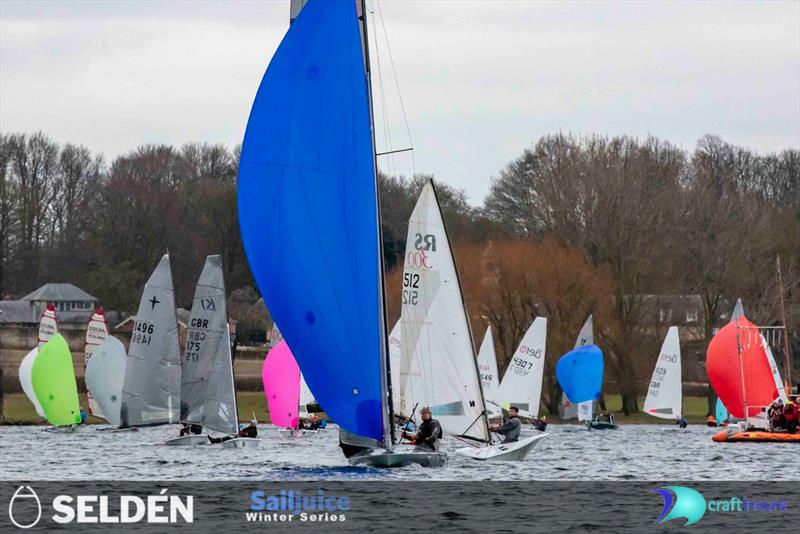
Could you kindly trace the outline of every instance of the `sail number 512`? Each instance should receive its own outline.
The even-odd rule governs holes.
[[[417,305],[418,301],[418,286],[420,277],[419,274],[413,273],[403,273],[403,304]]]

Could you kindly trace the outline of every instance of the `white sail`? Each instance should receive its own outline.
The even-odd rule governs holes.
[[[284,339],[276,323],[275,324],[274,320],[268,336],[267,343],[267,353],[279,343]]]
[[[94,404],[99,408],[95,415],[101,414],[110,423],[117,426],[121,424],[120,413],[122,394],[126,365],[126,352],[123,343],[112,336],[108,336],[103,342],[93,348],[93,353],[87,364],[85,374],[86,390],[92,392]]]
[[[86,370],[88,363],[93,356],[97,347],[107,339],[109,333],[103,309],[99,307],[92,315],[88,324],[85,335],[84,356],[84,370]],[[92,415],[103,418],[105,417],[100,406],[94,399],[93,391],[87,385],[87,396],[89,411]]]
[[[57,319],[54,305],[48,304],[42,314],[40,320],[38,332],[38,347],[41,348],[58,332]]]
[[[44,411],[34,392],[31,375],[34,362],[38,353],[39,347],[37,346],[28,353],[23,359],[19,368],[19,378],[23,391],[35,408],[37,414],[41,417],[45,417]]]
[[[499,409],[494,403],[501,403],[502,398],[498,396],[499,390],[499,375],[497,365],[497,361],[491,325],[488,325],[487,329],[478,353],[478,364],[484,397],[487,401],[487,408],[490,413],[498,413]]]
[[[315,403],[315,400],[308,386],[301,371],[300,376],[300,385],[299,408],[299,413],[301,418],[309,416],[308,405]]]
[[[226,298],[221,259],[220,255],[210,255],[207,259],[196,286],[188,328],[181,384],[180,418],[182,422],[200,424],[209,429],[228,434],[236,434],[238,430],[238,420]]]
[[[772,353],[771,349],[764,336],[761,333],[762,344],[765,350],[775,384],[778,394],[778,399],[782,400],[785,403],[789,402],[787,397],[783,381],[780,375],[780,372]]]
[[[682,378],[680,345],[678,328],[674,326],[669,328],[661,349],[651,380],[643,408],[644,412],[652,416],[665,419],[673,419],[680,418],[682,414]]]
[[[507,368],[499,389],[499,398],[503,406],[513,405],[519,408],[521,415],[528,417],[537,417],[539,410],[544,368],[547,321],[545,317],[538,317],[533,322],[523,337]]]
[[[174,423],[179,421],[181,382],[181,361],[176,314],[169,256],[165,254],[146,283],[137,313],[126,362],[121,411],[121,425],[126,427]]]
[[[424,187],[409,221],[406,252],[404,264],[401,324],[401,381],[404,374],[409,379],[405,392],[411,394],[412,405],[429,406],[446,434],[464,436],[485,442],[489,441],[484,401],[471,334],[455,266],[433,185],[430,181]],[[415,363],[419,366],[420,377],[410,376]]]
[[[594,343],[593,330],[593,316],[590,314],[578,334],[574,348],[578,348],[582,346],[589,345]],[[578,417],[578,413],[581,408],[579,404],[572,403],[562,392],[562,419],[573,419]],[[591,411],[593,406],[589,405],[582,409]],[[586,401],[587,404],[593,401]]]
[[[401,400],[402,398],[400,393],[401,389],[400,367],[401,365],[401,323],[398,319],[389,335],[389,353],[392,393],[393,412],[398,415],[410,416],[410,414],[405,412]]]
[[[580,421],[590,421],[593,419],[594,405],[594,401],[591,400],[589,401],[582,402],[577,405],[577,419]]]

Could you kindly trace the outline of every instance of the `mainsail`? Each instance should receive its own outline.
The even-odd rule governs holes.
[[[59,426],[77,424],[81,423],[80,409],[76,382],[72,359],[68,345],[61,334],[55,334],[45,345],[40,348],[31,370],[31,378],[35,395],[42,407],[46,418],[52,425]]]
[[[238,194],[239,221],[248,262],[267,305],[293,353],[312,392],[331,418],[349,432],[387,442],[383,437],[388,426],[385,363],[386,354],[376,177],[366,67],[355,3],[311,1],[302,10],[275,53],[258,90],[246,129],[239,169]]]
[[[84,372],[88,368],[88,363],[93,356],[97,348],[108,336],[108,329],[103,308],[98,308],[92,315],[88,324],[85,335],[84,354]],[[101,408],[94,398],[92,389],[87,387],[87,395],[89,411],[91,414],[97,417],[105,418]]]
[[[761,340],[765,350],[767,358],[776,388],[775,399],[779,399],[785,403],[789,401],[785,390],[784,383],[780,375],[779,367],[776,363],[770,347],[762,333]]]
[[[593,319],[591,314],[590,314],[578,334],[574,348],[576,348],[594,343],[593,328]],[[561,419],[573,419],[577,417],[580,408],[577,403],[571,402],[566,395],[562,392],[562,408]],[[593,405],[583,407],[584,412],[587,410],[593,410]]]
[[[401,353],[401,322],[398,320],[390,332],[388,340],[389,348],[389,356],[391,376],[391,382],[394,394],[393,397],[393,410],[395,414],[409,416],[411,415],[404,410],[401,392],[402,391],[400,371]]]
[[[38,347],[41,348],[58,332],[57,318],[55,308],[52,303],[48,303],[41,316],[38,332]]]
[[[92,392],[94,401],[98,407],[98,412],[110,423],[116,426],[121,426],[120,414],[122,395],[122,391],[126,366],[126,352],[123,343],[112,336],[108,336],[104,341],[93,349],[93,354],[86,367],[85,374],[85,379],[87,390]]]
[[[173,288],[169,256],[164,254],[145,286],[136,316],[127,358],[122,397],[121,422],[122,427],[175,423],[179,421],[180,392],[181,388],[181,362]]]
[[[181,384],[180,418],[182,422],[202,425],[210,430],[230,434],[238,433],[238,420],[225,288],[220,255],[210,255],[207,259],[196,286],[187,333]]]
[[[528,417],[538,417],[543,378],[546,341],[547,319],[543,317],[537,317],[526,332],[511,360],[500,385],[498,397],[502,403],[517,406],[521,414]]]
[[[487,401],[487,407],[490,412],[496,412],[498,411],[493,403],[499,403],[501,399],[498,395],[499,383],[499,375],[497,365],[497,361],[491,325],[488,325],[487,329],[478,353],[478,364],[484,396]]]
[[[262,369],[262,380],[267,401],[272,424],[281,427],[294,429],[298,427],[299,417],[298,408],[300,397],[300,375],[299,368],[286,342],[281,340],[266,356]]]
[[[681,361],[679,334],[677,327],[670,327],[661,349],[651,380],[643,408],[644,412],[653,416],[666,419],[675,419],[682,416],[682,384]]]
[[[429,406],[446,434],[462,436],[485,442],[490,441],[484,401],[470,329],[454,261],[433,184],[429,182],[424,186],[409,221],[404,265],[401,316],[402,333],[401,362],[401,375],[408,375],[413,364],[418,364],[421,374],[419,381],[410,378],[409,388],[415,405]]]

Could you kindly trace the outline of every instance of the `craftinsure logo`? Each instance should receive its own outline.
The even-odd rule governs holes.
[[[145,496],[129,495],[122,495],[112,498],[105,495],[56,495],[50,504],[52,514],[46,514],[43,504],[37,493],[29,486],[19,486],[9,502],[8,512],[11,523],[21,529],[28,529],[37,525],[44,518],[63,525],[74,523],[101,523],[108,524],[151,523],[162,524],[194,522],[194,496],[167,495],[167,489],[162,489],[158,494]]]
[[[246,522],[310,522],[317,523],[340,522],[346,521],[346,514],[350,509],[350,501],[348,496],[344,496],[328,494],[323,490],[307,494],[297,490],[282,490],[276,494],[268,495],[263,491],[259,490],[251,492],[249,510],[245,514]]]
[[[678,519],[684,519],[686,526],[696,523],[708,512],[713,513],[776,513],[787,512],[788,506],[786,500],[759,500],[746,497],[732,496],[726,499],[707,500],[701,493],[694,489],[682,486],[667,486],[657,489],[652,489],[651,492],[660,494],[664,501],[664,508],[656,520],[657,524]]]

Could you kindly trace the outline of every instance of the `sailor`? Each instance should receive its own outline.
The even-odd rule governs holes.
[[[688,420],[684,417],[686,416],[682,416],[677,419],[676,423],[678,424],[680,428],[686,428],[688,425]]]
[[[800,402],[800,397],[795,397],[794,400],[789,399],[786,404],[783,411],[785,423],[785,427],[788,433],[794,434],[798,426],[798,402]]]
[[[509,417],[504,421],[503,425],[499,426],[490,427],[490,431],[503,435],[504,439],[502,443],[516,442],[518,440],[521,430],[521,423],[518,417],[519,413],[518,407],[512,406],[509,410]]]
[[[202,425],[194,424],[184,423],[180,431],[180,436],[191,435],[197,435],[201,434],[203,429]]]
[[[543,432],[546,431],[547,425],[548,424],[546,418],[546,416],[542,416],[542,417],[533,421],[536,430]]]
[[[238,434],[238,437],[252,438],[256,438],[258,433],[257,430],[257,419],[251,420],[249,425],[241,429]]]
[[[80,424],[85,424],[87,418],[87,414],[82,408],[80,411]]]
[[[778,399],[769,406],[767,414],[769,421],[773,430],[780,428],[785,428],[784,417],[784,405],[782,399]]]
[[[425,447],[434,450],[438,450],[439,442],[443,435],[441,426],[437,420],[433,419],[431,410],[427,407],[422,407],[421,414],[422,422],[419,426],[415,435],[410,434],[404,431],[401,436],[416,446]]]
[[[306,425],[301,425],[301,429],[302,428],[309,430],[317,430],[322,427],[322,423],[316,414],[313,414],[310,422]]]

